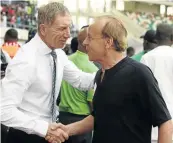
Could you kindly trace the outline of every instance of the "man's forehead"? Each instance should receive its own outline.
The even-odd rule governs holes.
[[[57,16],[56,14],[55,20],[53,24],[59,26],[70,26],[72,24],[72,20],[70,15],[68,14],[58,14]]]
[[[93,24],[89,26],[88,31],[90,34],[99,35],[97,34],[102,34],[103,27],[105,26],[106,22],[107,21],[101,20],[96,20]]]

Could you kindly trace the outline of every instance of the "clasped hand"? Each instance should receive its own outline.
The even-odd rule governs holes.
[[[49,125],[46,137],[44,138],[50,143],[61,143],[65,141],[66,139],[67,141],[69,137],[68,132],[68,128],[64,125],[60,123],[53,123]]]

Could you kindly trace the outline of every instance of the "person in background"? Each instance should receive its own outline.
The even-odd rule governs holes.
[[[78,42],[77,37],[73,37],[75,38],[72,38],[71,43],[71,47],[72,53],[75,53],[77,51],[78,47]]]
[[[60,110],[59,119],[60,122],[66,125],[83,119],[89,115],[92,111],[92,102],[94,91],[95,90],[83,91],[82,91],[73,87],[69,84],[67,82],[63,81],[62,83],[61,90],[59,109]],[[92,73],[97,71],[98,69],[94,64],[93,62],[89,61],[87,53],[86,48],[83,44],[83,42],[85,39],[87,35],[87,28],[83,28],[79,33],[77,38],[78,42],[78,50],[73,54],[69,56],[69,60],[70,60],[80,69],[85,72]],[[70,137],[68,141],[64,142],[67,143],[91,143],[92,137],[92,132],[89,132],[84,134]]]
[[[173,125],[169,111],[163,98],[154,76],[150,69],[145,65],[130,58],[124,55],[127,45],[127,32],[121,21],[112,16],[102,16],[95,21],[89,28],[87,37],[84,42],[90,61],[99,61],[102,65],[102,69],[99,70],[96,75],[97,78],[95,86],[96,88],[93,100],[93,113],[81,121],[67,125],[59,123],[58,126],[71,136],[88,132],[94,129],[92,143],[151,143],[151,132],[152,126],[159,126],[158,143],[172,143]]]
[[[17,30],[13,29],[9,29],[5,34],[4,39],[4,44],[2,45],[2,49],[7,52],[10,57],[13,58],[16,54],[20,47],[20,45],[18,43],[18,34]]]
[[[173,45],[173,26],[166,24],[161,24],[157,26],[156,34],[156,38],[158,45],[158,47],[157,47],[143,56],[141,60],[141,62],[149,67],[154,74],[158,82],[161,92],[169,110],[172,116],[173,116],[173,72],[173,48],[170,46]],[[152,133],[152,137],[153,143],[157,143],[158,135],[157,128],[154,128]],[[173,139],[172,137],[172,141],[173,143]]]
[[[16,26],[16,16],[14,15],[12,15],[10,21],[11,27],[15,28]]]
[[[137,61],[140,61],[143,55],[145,54],[156,47],[157,46],[157,42],[155,38],[156,31],[152,30],[148,30],[145,34],[146,35],[139,37],[144,39],[143,42],[143,49],[144,47],[143,51],[131,57],[133,59]]]
[[[6,12],[2,12],[1,21],[1,27],[7,27],[7,19]]]
[[[126,51],[126,53],[128,57],[132,57],[135,53],[135,51],[133,47],[128,47]]]
[[[70,51],[69,53],[70,49],[70,45],[68,44],[67,43],[63,49],[63,50],[67,56],[68,54],[69,56]]]
[[[16,24],[17,28],[21,28],[21,16],[19,12],[17,15],[16,22]]]
[[[1,78],[2,80],[5,76],[6,66],[7,68],[8,63],[10,63],[11,59],[7,52],[3,51],[1,47],[0,52],[1,58],[0,62],[1,66]]]
[[[27,43],[34,37],[37,32],[37,30],[35,29],[30,29],[28,33],[28,40],[25,42]]]

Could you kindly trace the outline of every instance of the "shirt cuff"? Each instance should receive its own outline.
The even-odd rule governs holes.
[[[49,124],[48,122],[42,120],[38,120],[37,119],[36,124],[34,128],[34,130],[35,134],[36,134],[42,137],[45,137],[47,133]]]

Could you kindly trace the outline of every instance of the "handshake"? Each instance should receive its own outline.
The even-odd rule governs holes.
[[[68,126],[66,126],[60,123],[53,123],[49,125],[47,133],[45,139],[50,143],[61,143],[66,141],[64,140],[68,140],[69,136],[69,131]]]

